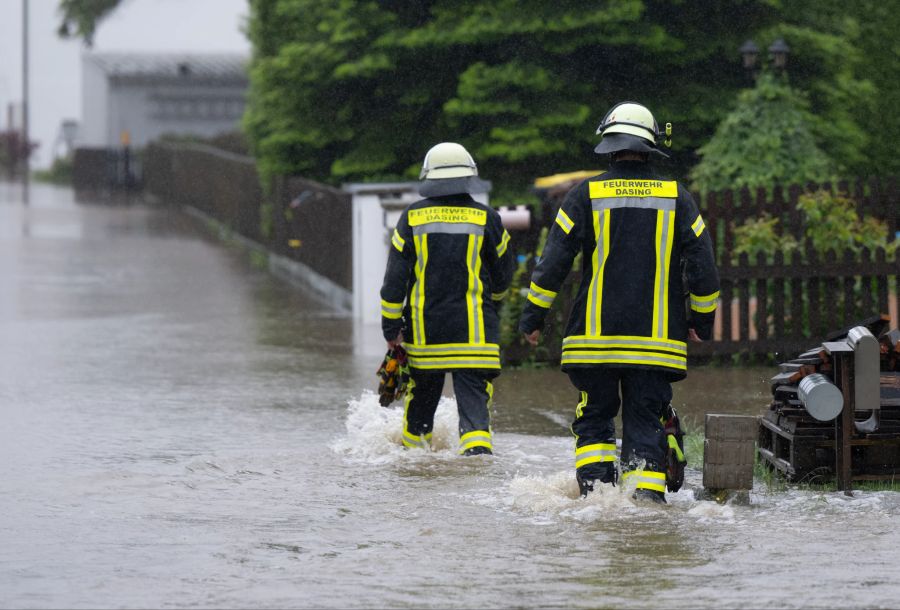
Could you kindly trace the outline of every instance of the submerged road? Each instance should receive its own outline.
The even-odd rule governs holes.
[[[400,449],[401,408],[382,409],[373,394],[377,358],[356,352],[352,322],[250,264],[242,254],[207,237],[196,221],[175,210],[75,200],[70,189],[33,185],[26,205],[19,184],[0,185],[0,607],[32,608],[165,607],[477,607],[854,608],[895,607],[900,596],[900,493],[859,491],[854,496],[758,486],[746,507],[694,500],[701,473],[689,470],[686,490],[670,495],[667,507],[634,506],[619,488],[580,500],[574,480],[568,426],[576,398],[564,376],[553,370],[507,371],[498,379],[494,420],[496,457],[456,457],[455,413],[449,398],[438,411],[434,452]],[[697,369],[676,389],[675,406],[697,426],[706,412],[760,414],[768,405],[768,369]]]

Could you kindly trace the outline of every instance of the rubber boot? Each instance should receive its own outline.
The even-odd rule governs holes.
[[[486,447],[480,446],[476,446],[465,450],[463,453],[464,456],[487,455],[492,455],[492,450]]]
[[[576,480],[579,486],[581,497],[585,497],[594,490],[594,482],[616,485],[617,479],[617,472],[615,462],[602,462],[587,465],[576,470]]]
[[[649,489],[636,489],[632,497],[635,502],[643,504],[666,504],[665,493]]]

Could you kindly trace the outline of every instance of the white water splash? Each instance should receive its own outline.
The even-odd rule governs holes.
[[[402,440],[404,406],[399,402],[387,408],[381,406],[376,393],[367,390],[357,399],[349,400],[346,422],[346,433],[331,444],[332,449],[350,459],[372,464],[381,464],[412,459],[423,454],[439,453],[455,456],[459,441],[457,404],[454,398],[442,397],[436,411],[431,442],[429,449],[403,449]]]

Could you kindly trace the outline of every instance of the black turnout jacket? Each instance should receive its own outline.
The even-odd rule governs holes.
[[[498,212],[477,202],[466,194],[427,198],[412,204],[402,213],[392,237],[390,252],[381,292],[383,337],[392,341],[402,329],[410,366],[414,369],[437,371],[468,369],[498,370],[500,365],[498,304],[508,290],[513,270],[513,257],[508,248],[510,236],[503,226]]]
[[[563,370],[579,367],[635,367],[667,371],[674,381],[686,375],[688,327],[694,328],[702,340],[711,336],[719,292],[719,282],[709,233],[690,193],[677,182],[659,178],[648,163],[631,161],[612,164],[610,171],[584,181],[569,192],[559,210],[540,260],[535,267],[519,329],[527,334],[542,328],[548,311],[573,264],[576,255],[582,253],[582,278],[566,327],[561,363]]]

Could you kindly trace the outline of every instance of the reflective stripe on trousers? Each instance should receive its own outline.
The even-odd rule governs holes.
[[[648,471],[634,470],[623,473],[623,482],[627,484],[630,482],[636,482],[635,489],[646,489],[655,491],[665,493],[666,489],[666,477],[665,473]]]

